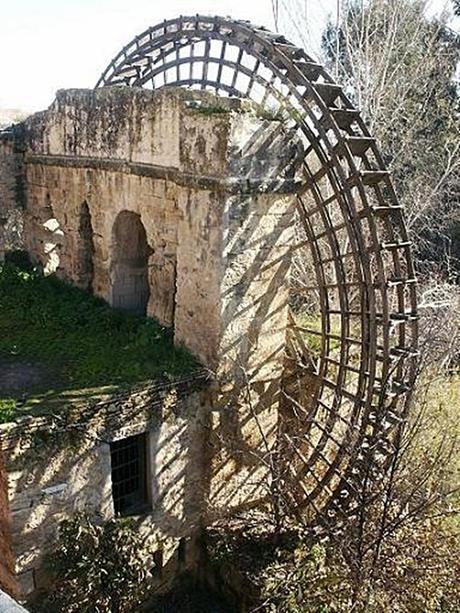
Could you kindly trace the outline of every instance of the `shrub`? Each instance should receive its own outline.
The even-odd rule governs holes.
[[[142,553],[142,541],[131,520],[111,520],[102,524],[97,524],[81,513],[61,523],[56,550],[48,558],[49,567],[55,578],[53,591],[46,596],[38,610],[45,612],[53,611],[71,613],[125,613],[134,611],[136,606],[142,601],[145,591],[148,572],[148,565],[145,557]]]
[[[0,398],[0,424],[9,422],[13,419],[16,413],[17,406],[16,401],[12,398]]]
[[[30,257],[27,251],[21,250],[13,250],[15,251],[10,251],[5,254],[5,261],[6,263],[26,271],[33,271],[33,266],[31,262]]]

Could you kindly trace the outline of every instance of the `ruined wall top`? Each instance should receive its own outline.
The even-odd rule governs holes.
[[[218,97],[209,92],[189,91],[179,88],[167,88],[157,91],[116,86],[94,90],[80,89],[59,90],[53,103],[48,110],[35,114],[14,130],[28,159],[33,160],[34,155],[56,156],[60,158],[91,158],[100,160],[101,165],[108,160],[119,160],[139,168],[146,164],[169,170],[164,177],[181,183],[200,181],[204,187],[220,186],[232,191],[294,191],[299,186],[294,179],[302,151],[299,142],[284,133],[281,122],[260,112],[255,104],[241,99]]]
[[[258,378],[279,378],[282,366],[286,327],[294,196],[301,183],[298,178],[303,151],[301,143],[278,117],[260,111],[257,104],[233,98],[220,98],[210,92],[168,88],[157,91],[117,86],[91,90],[60,90],[49,110],[34,115],[12,131],[16,150],[22,151],[25,190],[24,225],[25,246],[34,261],[60,277],[107,300],[114,307],[154,317],[163,325],[174,328],[175,343],[185,345],[206,367],[235,379],[235,368],[257,372]]]

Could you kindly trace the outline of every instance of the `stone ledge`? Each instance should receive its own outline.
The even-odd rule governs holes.
[[[217,190],[233,194],[272,193],[295,193],[301,189],[302,181],[294,179],[282,179],[258,180],[235,177],[228,177],[224,178],[213,176],[198,175],[182,171],[177,168],[130,162],[120,159],[89,157],[81,157],[41,154],[25,154],[25,164],[52,166],[68,168],[78,168],[119,172],[156,179],[163,179],[187,187],[196,187],[213,190]]]
[[[27,613],[27,611],[15,601],[1,590],[0,591],[0,611],[3,613]]]
[[[206,369],[201,369],[186,376],[170,381],[155,381],[148,384],[138,384],[128,391],[108,394],[104,397],[100,396],[91,400],[69,403],[57,412],[38,416],[30,415],[21,416],[14,421],[0,425],[0,447],[6,451],[11,450],[24,435],[30,436],[37,432],[46,432],[57,435],[66,431],[72,430],[76,433],[91,424],[96,424],[102,420],[103,424],[99,429],[99,436],[109,436],[111,432],[119,430],[121,424],[129,417],[131,430],[136,430],[136,424],[133,418],[138,418],[140,432],[145,427],[145,423],[155,417],[155,409],[167,406],[173,401],[177,402],[202,389],[212,382],[212,373]]]

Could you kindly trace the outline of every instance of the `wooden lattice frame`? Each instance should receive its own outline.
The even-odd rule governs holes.
[[[348,97],[320,64],[282,36],[244,21],[198,15],[170,20],[146,30],[124,47],[99,78],[97,86],[122,85],[153,88],[179,86],[212,91],[220,95],[248,98],[283,117],[287,129],[295,126],[304,143],[304,188],[298,197],[298,211],[304,234],[294,249],[306,249],[313,264],[315,284],[295,287],[296,294],[313,294],[319,306],[319,325],[304,325],[292,318],[291,357],[296,356],[298,372],[313,370],[316,383],[307,406],[291,398],[299,417],[299,431],[284,434],[298,461],[295,475],[303,503],[335,523],[356,506],[356,494],[365,475],[381,469],[393,455],[395,439],[406,416],[409,395],[415,378],[417,335],[416,285],[408,238],[402,212],[392,182],[376,143]],[[320,350],[309,365],[302,347],[307,334],[319,336]]]

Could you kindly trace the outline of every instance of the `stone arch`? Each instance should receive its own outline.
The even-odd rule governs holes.
[[[111,291],[111,303],[113,307],[139,315],[146,315],[150,291],[148,277],[148,259],[151,251],[148,245],[146,231],[139,214],[124,209],[117,216],[114,223],[112,232]]]
[[[78,221],[77,244],[76,280],[76,284],[81,288],[87,291],[91,291],[93,282],[94,266],[93,260],[94,256],[94,241],[91,214],[88,204],[85,200],[80,207]]]

